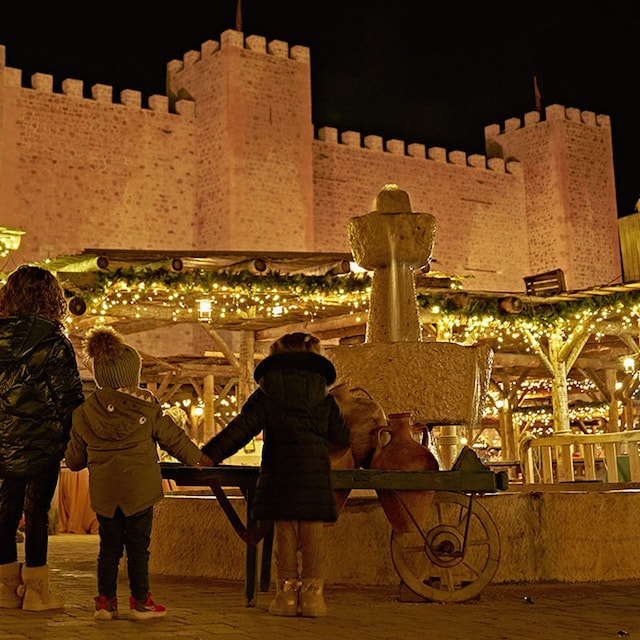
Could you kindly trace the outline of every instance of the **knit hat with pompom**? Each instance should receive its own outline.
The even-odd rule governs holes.
[[[85,336],[84,345],[85,352],[92,362],[95,381],[102,388],[111,388],[138,387],[140,382],[141,358],[135,349],[125,343],[121,335],[109,326],[98,326],[89,330]]]

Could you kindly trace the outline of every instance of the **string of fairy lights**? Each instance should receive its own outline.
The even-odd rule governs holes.
[[[368,309],[372,278],[366,274],[348,274],[344,276],[326,276],[284,275],[273,273],[257,276],[247,272],[231,273],[199,270],[184,274],[161,270],[142,272],[130,269],[107,274],[97,274],[97,281],[92,291],[77,294],[85,303],[87,313],[97,317],[126,316],[141,318],[163,314],[168,319],[178,322],[196,319],[209,322],[220,322],[261,318],[282,318],[298,312],[312,319],[328,311],[343,308],[354,313]]]
[[[614,319],[621,331],[637,329],[640,304],[640,291],[632,290],[624,293],[618,292],[606,295],[589,297],[553,304],[525,307],[521,313],[513,314],[499,310],[499,300],[475,300],[467,310],[457,310],[440,297],[428,296],[418,296],[418,303],[437,319],[441,335],[452,341],[470,345],[481,339],[494,339],[499,347],[505,341],[521,341],[526,350],[531,350],[533,339],[542,342],[548,338],[550,332],[557,332],[566,337],[577,331],[588,331],[597,341],[607,334],[602,328]]]
[[[342,306],[358,311],[367,311],[371,292],[372,277],[369,272],[319,276],[299,274],[291,275],[274,272],[258,275],[248,272],[235,272],[196,270],[185,272],[175,272],[165,269],[131,269],[96,273],[92,288],[71,292],[85,302],[87,313],[97,316],[122,315],[141,317],[158,313],[158,309],[165,309],[172,319],[194,318],[200,314],[211,320],[233,317],[278,317],[300,311],[312,317],[322,310]],[[457,308],[450,290],[445,289],[440,295],[417,295],[418,306],[438,325],[439,334],[454,342],[472,344],[482,339],[492,339],[499,343],[509,341],[521,341],[526,349],[531,338],[542,342],[552,330],[568,335],[575,330],[588,330],[597,339],[605,334],[603,326],[614,318],[623,331],[637,328],[640,304],[640,289],[585,297],[553,304],[524,306],[521,312],[516,314],[503,311],[496,298],[476,298],[464,309]]]
[[[97,321],[115,316],[138,318],[161,317],[177,322],[197,320],[214,323],[223,323],[235,319],[270,318],[286,319],[291,314],[312,319],[331,313],[367,314],[373,276],[368,272],[324,276],[267,272],[259,275],[246,271],[235,272],[196,270],[176,272],[166,269],[129,269],[96,273],[92,286],[68,292],[75,304],[68,322],[73,323],[78,316],[94,316]],[[497,351],[502,345],[517,343],[521,352],[533,352],[535,341],[542,345],[553,332],[566,338],[576,332],[589,332],[595,342],[606,335],[607,325],[614,321],[621,331],[637,329],[640,312],[640,291],[628,290],[574,299],[553,304],[525,305],[519,313],[504,312],[497,298],[475,298],[462,310],[456,303],[451,289],[443,289],[442,293],[426,295],[418,294],[416,298],[423,322],[436,326],[438,339],[469,345],[485,340],[491,341]],[[514,420],[523,428],[551,429],[553,418],[549,407],[519,407],[513,411]],[[571,419],[591,423],[606,418],[608,410],[604,403],[585,404],[570,408]],[[533,382],[540,387],[551,384],[548,379]],[[227,417],[232,417],[234,410],[227,408]],[[489,415],[496,407],[487,407]],[[453,289],[460,287],[454,282]]]

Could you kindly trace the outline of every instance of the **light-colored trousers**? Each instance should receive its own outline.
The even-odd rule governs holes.
[[[325,546],[325,533],[326,523],[319,521],[274,521],[274,558],[277,577],[279,581],[291,578],[306,578],[325,579],[325,572],[326,553]]]

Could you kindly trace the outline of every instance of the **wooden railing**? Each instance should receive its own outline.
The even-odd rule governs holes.
[[[522,446],[523,480],[525,484],[543,483],[548,484],[565,481],[575,481],[576,477],[575,469],[578,464],[584,467],[584,476],[580,478],[588,481],[603,480],[596,475],[596,463],[604,460],[606,471],[605,481],[610,483],[619,482],[618,460],[621,454],[628,456],[629,470],[628,482],[640,482],[640,458],[639,454],[640,430],[633,430],[613,433],[597,434],[564,434],[527,440]],[[582,455],[578,461],[574,456],[575,450],[582,450]]]

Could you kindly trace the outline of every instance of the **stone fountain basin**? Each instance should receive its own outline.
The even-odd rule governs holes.
[[[484,345],[466,346],[453,343],[435,342],[395,342],[391,343],[373,343],[327,348],[326,355],[335,365],[339,381],[348,381],[351,387],[365,388],[387,413],[411,412],[413,421],[431,425],[464,425],[475,426],[480,421],[488,390],[493,360],[493,351]]]

